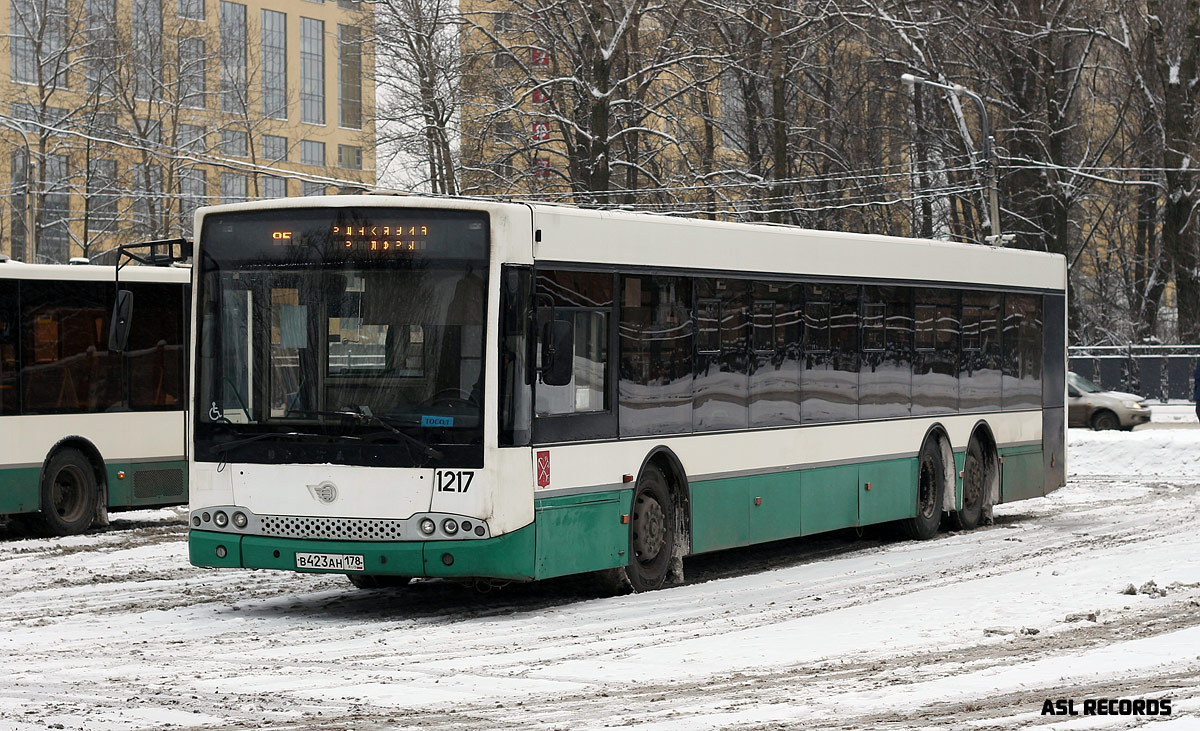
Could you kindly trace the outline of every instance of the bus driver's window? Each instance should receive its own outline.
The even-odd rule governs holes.
[[[610,411],[608,353],[609,321],[612,305],[612,274],[553,271],[539,271],[536,276],[539,308],[538,325],[540,334],[553,311],[553,319],[571,322],[574,334],[574,349],[571,382],[562,386],[550,386],[538,381],[535,387],[536,414],[542,416]]]

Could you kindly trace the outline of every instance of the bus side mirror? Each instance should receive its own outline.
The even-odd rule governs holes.
[[[110,352],[120,353],[126,350],[129,334],[133,302],[133,293],[129,290],[118,290],[115,302],[110,328],[108,347]]]
[[[562,386],[570,383],[573,371],[574,350],[574,335],[572,323],[556,319],[546,322],[543,330],[541,356],[541,377],[543,384],[551,386]]]

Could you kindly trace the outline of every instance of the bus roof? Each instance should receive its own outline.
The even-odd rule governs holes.
[[[614,210],[586,209],[568,205],[518,201],[504,202],[483,198],[364,194],[267,200],[200,208],[197,214],[197,230],[203,215],[228,211],[351,206],[476,210],[507,214],[511,220],[527,221],[532,211],[532,228],[540,233],[540,240],[516,242],[498,251],[507,260],[526,264],[536,260],[671,270],[683,268],[758,275],[779,274],[905,282],[934,282],[1061,291],[1066,289],[1066,262],[1062,255],[937,240],[814,230],[786,225],[725,222]]]
[[[111,266],[89,265],[30,264],[13,260],[0,262],[0,279],[56,280],[63,281],[92,281],[115,282],[115,268]],[[187,284],[190,280],[191,271],[189,267],[163,267],[125,266],[120,273],[120,280],[134,282],[154,282]]]

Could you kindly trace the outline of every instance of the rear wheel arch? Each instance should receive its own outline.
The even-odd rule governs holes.
[[[957,530],[971,530],[981,523],[990,521],[991,508],[999,501],[999,458],[997,444],[989,424],[985,421],[980,421],[974,427],[967,445],[962,474],[962,496],[961,507],[950,514],[949,519],[950,526]]]
[[[952,444],[948,430],[940,422],[932,425],[928,428],[922,440],[918,455],[932,442],[940,454],[945,492],[942,503],[943,510],[950,511],[956,509],[955,500],[957,480],[957,475]]]
[[[926,540],[934,537],[938,532],[943,515],[949,510],[953,510],[954,496],[954,462],[948,434],[942,424],[934,424],[927,431],[918,450],[915,480],[916,494],[915,516],[898,522],[903,533],[913,540]]]
[[[666,446],[657,446],[649,452],[643,460],[637,476],[639,480],[648,465],[655,464],[667,479],[675,505],[675,512],[677,523],[677,541],[676,552],[679,559],[691,553],[691,530],[690,487],[684,467],[676,454]]]

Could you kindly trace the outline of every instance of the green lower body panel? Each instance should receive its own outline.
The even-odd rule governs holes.
[[[691,486],[692,552],[698,553],[907,518],[916,514],[916,458],[902,458],[859,464],[842,465],[694,482]]]
[[[1045,492],[1044,458],[1042,450],[1038,447],[1019,447],[999,450],[1001,459],[1001,502],[1005,503],[1028,498],[1044,496]]]
[[[188,498],[187,485],[188,468],[186,460],[165,460],[163,461],[130,463],[110,462],[106,464],[108,487],[108,503],[110,508],[126,508],[187,503]]]
[[[8,514],[34,512],[40,509],[39,488],[41,472],[41,467],[20,467],[0,470],[0,514]]]
[[[867,463],[859,466],[859,525],[869,525],[914,517],[916,513],[916,491],[915,487],[917,460],[912,458]]]
[[[628,563],[629,525],[621,519],[629,514],[633,490],[624,490],[541,500],[535,503],[536,549],[536,578],[545,578],[618,567]]]
[[[806,470],[801,473],[801,533],[807,535],[860,525],[859,516],[860,504],[859,465],[843,465]]]
[[[534,525],[495,538],[480,540],[414,542],[332,541],[251,536],[195,530],[189,532],[189,559],[193,565],[211,567],[275,569],[296,571],[296,553],[355,554],[364,556],[365,573],[433,577],[470,577],[521,580],[535,579],[534,562]]]

